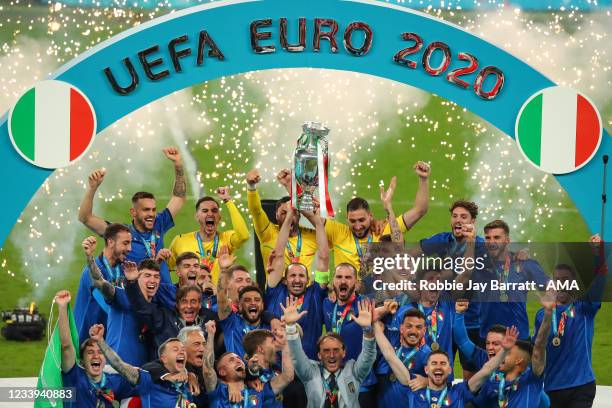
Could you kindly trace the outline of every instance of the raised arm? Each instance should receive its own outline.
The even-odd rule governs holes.
[[[168,208],[173,218],[174,218],[186,201],[186,183],[182,159],[179,150],[175,147],[165,147],[163,152],[167,159],[173,162],[175,173],[175,179],[171,198],[166,207]]]
[[[292,174],[290,169],[282,169],[277,175],[277,180],[282,187],[284,187],[288,194],[291,194],[291,180]]]
[[[467,224],[462,226],[462,233],[466,242],[466,247],[464,255],[464,259],[475,259],[476,243],[476,226],[473,224]],[[470,268],[466,267],[465,271],[455,277],[455,281],[462,284],[464,288],[466,288],[472,276],[473,270],[474,262],[469,263],[465,261],[465,265],[470,264]],[[453,294],[456,297],[462,297],[466,291],[462,290],[463,291],[454,291]]]
[[[375,339],[372,325],[374,317],[374,303],[366,298],[358,303],[358,316],[353,316],[353,321],[359,325],[363,331],[362,349],[353,367],[353,374],[359,383],[364,380],[372,369],[372,367],[376,359]]]
[[[283,223],[279,231],[273,253],[270,257],[271,270],[268,275],[267,282],[269,287],[272,288],[276,287],[282,279],[285,266],[284,259],[285,248],[289,238],[292,223],[295,221],[295,210],[289,207]]]
[[[407,229],[411,228],[427,213],[428,209],[429,194],[428,187],[428,178],[430,174],[430,165],[424,162],[420,161],[415,164],[414,168],[415,172],[419,179],[418,187],[413,207],[403,214],[403,220]]]
[[[139,369],[124,362],[116,353],[113,349],[108,346],[104,339],[104,326],[100,324],[96,324],[91,327],[89,333],[91,338],[96,341],[101,351],[104,355],[108,363],[133,386],[137,384],[140,376]]]
[[[470,302],[463,300],[458,300],[455,304],[455,311],[454,320],[452,328],[453,340],[462,353],[469,359],[471,359],[476,348],[476,346],[469,338],[465,325],[464,313],[468,308]]]
[[[384,334],[384,324],[378,320],[374,325],[374,331],[376,342],[383,356],[388,363],[398,381],[402,384],[408,386],[410,379],[410,373],[406,367],[397,356],[394,348]]]
[[[293,380],[295,375],[291,352],[285,335],[284,340],[284,344],[282,352],[282,371],[280,375],[274,377],[270,382],[270,384],[275,395],[280,394]]]
[[[228,288],[230,277],[226,271],[222,271],[219,275],[217,286],[217,298],[218,316],[220,320],[224,320],[230,315],[232,311],[231,306],[231,302],[228,296]]]
[[[217,191],[218,198],[225,203],[230,215],[232,225],[233,233],[230,238],[231,248],[236,249],[249,239],[249,232],[245,221],[242,215],[232,200],[229,190],[229,187],[219,187]]]
[[[404,238],[392,207],[392,200],[393,194],[397,184],[397,180],[395,176],[393,176],[390,182],[387,190],[385,190],[383,185],[380,186],[380,195],[381,201],[386,212],[391,232],[391,236],[392,242],[402,243],[404,242]]]
[[[602,300],[606,285],[608,270],[606,259],[606,245],[598,234],[597,234],[590,237],[589,241],[593,251],[595,264],[595,276],[586,292],[584,300],[591,302],[601,302]]]
[[[62,372],[66,373],[72,369],[76,362],[76,352],[72,340],[69,323],[68,310],[68,306],[71,300],[70,293],[66,290],[61,290],[56,295],[54,299],[55,302],[58,306],[58,326],[60,338],[62,358],[61,363]]]
[[[302,382],[306,382],[313,378],[313,374],[312,365],[310,361],[303,350],[302,344],[299,333],[298,333],[297,322],[301,317],[308,313],[307,311],[298,312],[296,304],[298,300],[289,296],[286,300],[286,307],[281,302],[280,306],[283,311],[283,319],[286,324],[286,336],[295,373]]]
[[[97,169],[89,175],[88,180],[89,185],[79,207],[78,216],[79,221],[95,233],[101,236],[103,235],[106,229],[107,225],[104,220],[93,213],[93,201],[98,188],[102,184],[106,171],[103,169]]]
[[[537,376],[541,376],[544,371],[546,363],[546,350],[549,334],[550,334],[553,309],[555,305],[555,294],[551,293],[547,293],[540,298],[540,301],[544,309],[543,320],[534,343],[531,364],[533,373]]]
[[[261,180],[260,172],[256,169],[252,169],[247,173],[245,178],[247,185],[247,203],[249,211],[252,217],[253,227],[256,234],[261,240],[265,240],[268,236],[269,231],[270,221],[261,204],[261,199],[257,190],[257,185]]]
[[[215,354],[214,349],[214,339],[216,331],[216,326],[214,321],[210,321],[205,324],[207,335],[207,340],[205,346],[205,354],[203,360],[202,372],[205,386],[207,392],[211,392],[215,390],[218,380],[214,367]]]
[[[482,385],[500,365],[510,350],[514,345],[518,337],[518,329],[513,325],[512,328],[506,328],[506,332],[503,340],[502,341],[502,349],[495,356],[485,363],[483,367],[473,376],[472,376],[468,382],[468,386],[471,392],[475,393],[480,389]]]
[[[93,287],[99,290],[108,304],[114,299],[115,291],[115,287],[109,282],[105,280],[93,256],[97,242],[95,236],[91,236],[84,239],[82,243],[82,247],[86,255],[89,272],[89,275],[92,281]]]

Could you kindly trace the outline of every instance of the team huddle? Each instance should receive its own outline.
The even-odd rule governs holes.
[[[594,323],[607,273],[603,258],[595,257],[595,278],[586,295],[579,298],[570,290],[542,293],[533,331],[529,326],[526,290],[476,293],[427,290],[404,291],[377,302],[370,291],[375,275],[365,273],[364,261],[371,246],[380,242],[401,245],[428,210],[430,165],[416,162],[417,191],[411,208],[396,217],[392,204],[397,178],[379,192],[386,218],[375,220],[366,199],[353,197],[346,205],[347,224],[320,217],[318,210],[297,212],[288,196],[277,201],[274,220],[265,213],[257,188],[262,178],[255,168],[246,174],[248,208],[265,266],[266,288],[258,287],[247,268],[240,265],[234,252],[249,239],[249,227],[226,186],[217,189],[217,197],[204,196],[195,203],[196,230],[176,235],[167,248],[164,239],[186,201],[186,184],[179,150],[169,147],[163,151],[176,170],[172,198],[160,212],[153,194],[139,191],[132,196],[131,224],[110,222],[93,213],[94,198],[106,172],[94,170],[79,210],[79,220],[97,235],[84,238],[82,247],[85,266],[74,302],[74,325],[70,319],[71,293],[62,289],[54,298],[59,310],[58,328],[62,346],[61,367],[64,387],[76,388],[76,401],[65,405],[77,407],[292,407],[335,408],[408,406],[433,408],[452,407],[591,407],[596,392],[591,358]],[[427,238],[409,237],[419,244],[410,250],[411,256],[486,258],[485,266],[461,273],[433,268],[416,270],[411,279],[432,282],[473,280],[500,283],[565,281],[577,278],[571,265],[559,264],[548,275],[528,253],[510,251],[510,227],[501,219],[486,224],[480,237],[476,225],[478,207],[474,202],[459,200],[450,205],[450,230]],[[291,190],[291,171],[283,169],[276,178],[287,191]],[[220,230],[221,207],[230,213],[231,229]],[[456,354],[463,370],[462,380],[453,379]],[[604,244],[596,235],[590,239],[595,254]],[[80,347],[74,347],[74,326]]]

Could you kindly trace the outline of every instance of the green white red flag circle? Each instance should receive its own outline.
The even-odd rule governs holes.
[[[22,95],[9,113],[8,131],[13,145],[19,154],[27,161],[39,167],[53,169],[67,166],[84,154],[91,143],[96,132],[96,115],[90,102],[83,92],[66,82],[54,80],[46,80],[38,83]]]
[[[585,96],[569,88],[557,86],[541,90],[533,95],[525,102],[520,110],[515,126],[516,141],[521,151],[528,161],[543,171],[554,174],[563,174],[572,172],[587,164],[594,156],[602,140],[602,124],[600,115],[592,102]]]

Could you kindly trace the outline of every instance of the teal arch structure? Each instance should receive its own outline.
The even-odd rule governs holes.
[[[554,85],[552,81],[516,57],[455,25],[396,4],[367,0],[226,0],[188,8],[153,20],[119,34],[84,53],[58,70],[51,78],[68,82],[83,91],[91,101],[97,115],[97,133],[132,111],[173,92],[210,79],[251,71],[279,68],[312,67],[361,72],[405,83],[451,100],[473,112],[513,138],[516,118],[523,103],[535,92]],[[457,59],[458,52],[469,52],[477,57],[481,67],[494,65],[505,73],[505,84],[497,98],[485,101],[470,89],[463,89],[447,81],[443,76],[430,76],[420,65],[413,70],[392,62],[396,52],[412,44],[401,38],[401,32],[416,32],[423,38],[425,45],[435,41],[445,42],[451,50],[452,61],[447,71],[467,64]],[[0,225],[0,246],[4,242],[16,220],[36,191],[52,171],[33,166],[22,159],[12,146],[7,129],[8,112],[0,121],[1,194],[3,201],[2,221]],[[592,232],[599,230],[602,177],[602,155],[612,154],[612,144],[606,131],[597,154],[588,165],[570,174],[555,176],[575,204]],[[358,21],[367,23],[374,33],[371,50],[361,57],[347,53],[342,44],[342,33],[349,24]],[[340,52],[331,53],[328,41],[321,41],[320,52],[313,51],[314,18],[334,19],[340,28],[337,37]],[[297,42],[298,18],[306,18],[306,47],[303,52],[291,53],[281,49],[279,39],[279,20],[282,16],[287,19],[289,42]],[[251,21],[272,18],[272,25],[258,30],[272,32],[271,38],[261,41],[261,45],[275,45],[276,53],[256,54],[251,47],[249,29]],[[121,95],[112,89],[103,72],[109,66],[120,84],[129,83],[129,75],[122,62],[125,57],[130,58],[140,79],[138,87],[128,95]],[[160,51],[151,54],[148,59],[162,58],[162,62],[154,71],[170,70],[168,77],[155,81],[148,79],[138,61],[138,52],[156,45]],[[207,31],[225,57],[222,61],[205,55],[202,66],[196,63],[198,36],[201,30]],[[192,55],[181,58],[182,72],[175,72],[168,53],[169,40],[185,35],[188,39],[176,49],[192,48]],[[612,235],[612,222],[605,226],[607,237]],[[412,57],[419,62],[425,47]],[[362,40],[358,31],[353,37],[356,45]],[[463,78],[473,84],[475,73]]]

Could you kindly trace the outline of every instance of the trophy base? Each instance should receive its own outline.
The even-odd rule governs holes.
[[[298,210],[301,211],[314,212],[315,208],[315,205],[312,194],[304,192],[299,198],[298,196],[297,204]]]

